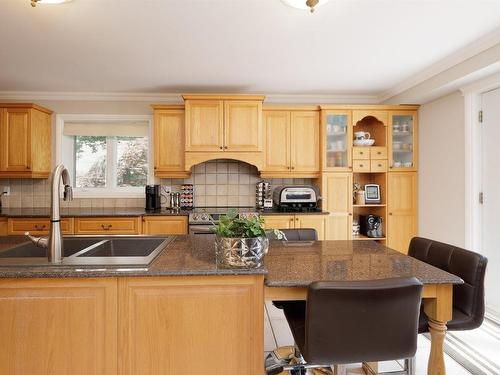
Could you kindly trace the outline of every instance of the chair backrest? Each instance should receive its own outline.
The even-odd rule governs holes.
[[[419,237],[411,239],[408,255],[462,278],[464,280],[464,284],[453,285],[453,304],[454,308],[459,310],[470,318],[467,322],[463,322],[457,329],[473,329],[478,327],[483,323],[485,309],[484,294],[484,280],[487,262],[487,258],[477,253],[437,241]]]
[[[303,228],[301,229],[280,229],[286,236],[287,240],[294,241],[317,241],[317,230],[310,228]],[[268,235],[268,239],[276,239],[276,237],[272,231]]]
[[[418,321],[421,298],[422,284],[414,277],[365,281],[343,282],[313,282],[308,289],[305,328],[305,349],[302,354],[307,362],[322,364],[341,364],[399,359],[414,357],[417,347]]]

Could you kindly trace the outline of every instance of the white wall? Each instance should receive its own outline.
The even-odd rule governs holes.
[[[465,202],[465,172],[464,168],[465,156],[464,127],[464,98],[460,92],[456,92],[420,106],[419,118],[419,235],[463,247],[465,246],[464,226]]]

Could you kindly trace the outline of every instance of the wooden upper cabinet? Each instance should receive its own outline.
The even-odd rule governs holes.
[[[291,169],[293,173],[298,172],[320,172],[319,154],[320,152],[319,141],[319,115],[317,111],[297,111],[291,113]]]
[[[339,109],[337,110],[322,110],[321,133],[322,161],[322,170],[326,172],[335,171],[350,171],[352,168],[352,157],[351,153],[352,145],[351,111]]]
[[[388,128],[389,140],[388,144],[389,152],[389,171],[417,171],[418,137],[418,126],[417,111],[389,111],[389,124]]]
[[[51,167],[51,150],[52,146],[51,133],[51,111],[41,107],[31,104],[0,104],[0,177],[23,178],[46,178],[49,176]]]
[[[264,167],[261,171],[261,177],[282,177],[293,176],[311,178],[319,177],[320,169],[320,138],[319,111],[315,110],[282,110],[270,109],[264,111],[265,157]]]
[[[183,106],[154,105],[154,137],[154,168],[155,176],[160,177],[184,177],[188,174],[184,171],[185,133],[185,112]]]
[[[262,102],[258,101],[251,101],[229,100],[224,102],[224,150],[231,151],[254,152],[262,151],[262,140],[263,136],[262,127]]]
[[[203,95],[184,95],[186,116],[186,151],[223,152],[261,152],[263,148],[262,114],[262,103],[264,98],[260,96],[230,95]]]
[[[410,240],[417,234],[417,174],[414,172],[394,172],[388,174],[388,194],[387,198],[388,204],[388,240],[387,245],[390,247],[403,253],[407,253]]]
[[[223,134],[224,130],[223,111],[224,102],[221,100],[186,100],[185,105],[186,117],[186,136],[185,147],[186,151],[223,151]]]
[[[353,110],[352,113],[352,122],[355,127],[357,123],[367,117],[375,117],[376,119],[384,124],[384,126],[387,126],[389,117],[388,116],[388,112],[385,110],[370,110],[372,109],[366,110],[363,109],[359,110]]]
[[[265,171],[274,172],[290,172],[290,140],[290,112],[286,111],[264,111],[265,146]]]

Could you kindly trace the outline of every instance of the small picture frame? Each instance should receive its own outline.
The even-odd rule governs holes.
[[[381,202],[380,189],[380,185],[376,184],[366,184],[365,186],[364,184],[365,196],[365,203],[368,204],[380,204]]]

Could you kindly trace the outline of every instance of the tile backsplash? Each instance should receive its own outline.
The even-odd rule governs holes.
[[[246,163],[232,160],[221,160],[206,162],[194,166],[191,177],[186,179],[162,179],[160,182],[164,190],[176,192],[180,190],[182,184],[194,184],[195,206],[199,207],[206,206],[255,206],[255,184],[262,180],[259,176],[256,167]],[[50,180],[26,179],[12,179],[8,180],[0,180],[0,187],[10,186],[10,195],[1,197],[3,207],[18,208],[38,208],[50,206]],[[77,207],[144,207],[144,198],[77,198],[70,202],[62,202],[62,206]],[[273,187],[284,184],[311,184],[311,179],[267,179]]]

